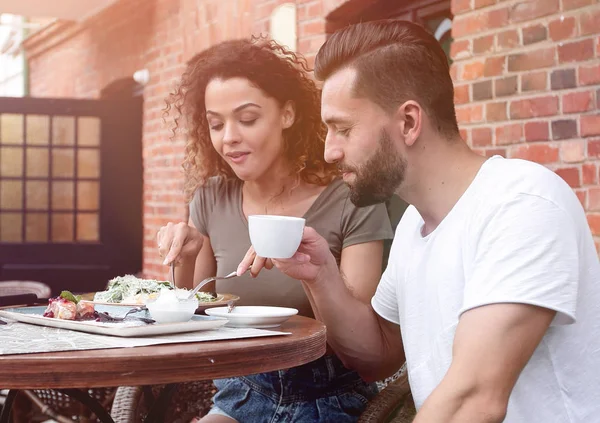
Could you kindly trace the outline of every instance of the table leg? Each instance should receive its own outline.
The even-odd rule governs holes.
[[[0,415],[0,423],[9,423],[13,404],[16,397],[20,390],[13,389],[9,391]]]
[[[115,423],[111,416],[99,402],[95,399],[90,396],[85,392],[81,390],[77,389],[57,389],[62,393],[68,396],[77,400],[89,408],[96,416],[102,423]]]
[[[164,417],[168,407],[170,401],[173,395],[176,391],[178,387],[178,384],[169,384],[165,386],[154,402],[148,413],[144,423],[160,423],[164,422]]]

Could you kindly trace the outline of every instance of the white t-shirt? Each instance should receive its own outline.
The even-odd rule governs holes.
[[[414,206],[408,208],[397,228],[387,267],[372,302],[375,311],[385,319],[400,325],[407,361],[410,384],[416,406],[420,407],[441,381],[451,364],[454,335],[461,313],[472,308],[493,303],[518,303],[531,304],[558,311],[555,319],[520,376],[511,395],[505,423],[600,423],[600,266],[584,211],[574,193],[559,176],[542,166],[531,162],[503,158],[498,156],[486,161],[470,186],[439,226],[426,237],[422,237],[423,220]]]

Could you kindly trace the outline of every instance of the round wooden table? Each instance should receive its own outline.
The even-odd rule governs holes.
[[[169,384],[252,374],[288,368],[304,364],[324,356],[326,349],[326,331],[323,324],[313,319],[294,315],[278,329],[292,334],[288,335],[255,338],[160,345],[143,347],[43,353],[0,356],[0,387],[4,389],[27,389],[68,388],[71,393],[76,388]]]

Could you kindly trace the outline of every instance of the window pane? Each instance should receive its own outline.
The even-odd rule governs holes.
[[[23,147],[2,147],[0,150],[0,176],[17,177],[23,177]]]
[[[5,242],[22,242],[22,215],[19,213],[0,213],[0,241]]]
[[[52,152],[53,161],[52,164],[52,177],[74,177],[74,151],[71,149],[54,149]]]
[[[97,213],[79,213],[77,216],[77,241],[99,241],[99,219]]]
[[[26,140],[27,144],[34,145],[48,145],[49,131],[49,116],[43,115],[26,115],[26,122],[27,138]]]
[[[28,213],[26,216],[26,242],[48,242],[48,217],[47,213]]]
[[[74,203],[74,183],[70,181],[54,181],[52,184],[52,210],[72,210]]]
[[[73,214],[69,213],[54,213],[52,216],[52,242],[74,242]]]
[[[53,118],[52,137],[52,141],[53,145],[74,145],[75,131],[75,122],[74,117],[66,116],[56,116]]]
[[[48,210],[48,181],[26,181],[26,206],[28,210]]]
[[[100,178],[100,151],[97,149],[80,149],[78,152],[78,177],[87,178]]]
[[[23,144],[23,115],[19,114],[2,114],[0,117],[0,139],[3,144]]]
[[[99,210],[99,183],[97,182],[79,181],[77,185],[78,185],[77,197],[77,208],[80,210]]]
[[[0,207],[5,210],[8,209],[15,209],[19,210],[22,209],[23,194],[22,189],[22,181],[9,181],[5,180],[0,182]]]
[[[40,177],[49,178],[49,152],[48,148],[27,148],[26,157],[27,162],[26,167],[27,170],[26,175],[29,177]]]
[[[96,117],[80,117],[78,120],[78,145],[85,146],[100,146],[100,119]]]

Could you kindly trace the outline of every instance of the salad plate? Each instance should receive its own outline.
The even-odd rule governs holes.
[[[32,307],[24,307],[4,309],[0,310],[0,316],[6,318],[25,323],[103,335],[123,337],[138,337],[164,335],[214,329],[221,327],[227,323],[227,318],[194,315],[190,321],[177,323],[147,324],[135,319],[118,322],[99,322],[92,320],[75,321],[44,317],[45,306],[34,306]],[[122,307],[113,305],[108,306],[96,305],[96,311],[105,312],[118,317],[127,311]],[[133,315],[145,317],[151,317],[144,311]]]
[[[169,281],[162,281],[138,278],[132,275],[125,275],[116,277],[110,280],[105,291],[99,291],[90,295],[85,295],[82,300],[97,305],[123,306],[129,308],[143,305],[146,301],[157,297],[161,289],[172,289]],[[210,293],[198,292],[197,297],[199,302],[199,306],[195,313],[201,313],[210,307],[224,306],[228,304],[239,300],[239,296],[226,293],[217,293],[215,298]]]

